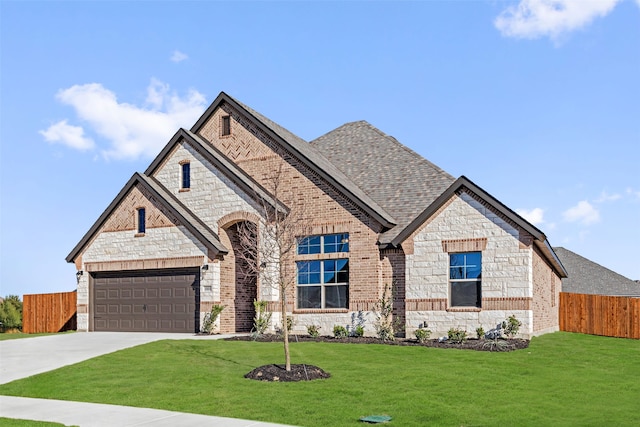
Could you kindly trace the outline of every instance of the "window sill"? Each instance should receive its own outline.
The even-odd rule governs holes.
[[[293,314],[317,314],[338,313],[348,313],[349,310],[345,308],[341,308],[337,309],[294,309]]]
[[[189,192],[190,190],[190,188],[180,188],[179,191],[181,193],[185,192]]]
[[[482,309],[478,307],[450,307],[446,308],[447,313],[448,312],[478,312],[482,311]]]
[[[133,236],[137,238],[140,237],[144,237],[145,235],[145,233],[137,233]]]

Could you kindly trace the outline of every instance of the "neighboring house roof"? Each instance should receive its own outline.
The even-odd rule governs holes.
[[[385,228],[392,228],[398,221],[331,162],[307,142],[254,110],[231,97],[222,91],[219,95],[191,129],[193,133],[197,133],[219,106],[225,102],[248,116],[253,118],[256,125],[263,131],[288,149],[316,173],[317,173],[330,184],[342,192]]]
[[[562,279],[562,292],[618,296],[640,296],[640,283],[625,277],[582,256],[562,247],[555,247],[554,250],[568,271],[568,277]]]
[[[221,152],[199,136],[185,129],[180,129],[167,144],[146,170],[144,175],[151,176],[180,142],[185,141],[206,159],[210,163],[229,178],[247,194],[251,197],[256,196],[262,200],[267,202],[271,207],[282,213],[288,213],[289,209],[281,202],[277,200],[265,189],[250,176],[247,174]]]
[[[139,173],[135,173],[81,240],[74,248],[66,258],[66,262],[74,262],[76,258],[99,231],[104,224],[121,202],[134,187],[139,184],[148,191],[162,203],[164,207],[177,217],[186,228],[201,242],[209,249],[216,253],[228,254],[228,250],[220,241],[218,235],[214,232],[185,206],[161,184],[154,179]]]
[[[454,177],[391,137],[365,121],[359,121],[346,124],[312,141],[312,145],[388,212],[392,212],[397,222],[397,226],[386,232],[380,238],[384,241],[391,241],[412,221],[455,181]]]

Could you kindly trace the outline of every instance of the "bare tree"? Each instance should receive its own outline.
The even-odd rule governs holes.
[[[285,159],[279,158],[266,173],[263,183],[264,187],[273,199],[269,200],[262,199],[260,223],[255,224],[245,221],[237,228],[241,250],[239,256],[243,258],[246,269],[242,274],[249,274],[259,278],[261,287],[277,290],[278,294],[284,344],[285,366],[287,371],[291,370],[287,308],[287,298],[296,284],[296,272],[294,260],[298,236],[308,235],[310,231],[310,220],[305,214],[306,209],[302,203],[298,203],[292,190],[285,185],[286,163]],[[286,212],[277,208],[280,203],[290,208]]]

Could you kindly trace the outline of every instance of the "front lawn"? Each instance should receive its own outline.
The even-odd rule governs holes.
[[[259,420],[306,426],[357,426],[359,417],[374,414],[387,414],[393,417],[392,426],[449,425],[453,426],[554,425],[640,425],[640,341],[564,333],[555,333],[532,339],[529,349],[505,353],[495,353],[419,347],[404,347],[368,344],[291,343],[292,363],[307,363],[321,367],[332,375],[330,379],[295,383],[270,383],[247,380],[242,376],[257,366],[269,363],[282,363],[282,344],[233,341],[161,341],[117,352],[48,373],[0,386],[0,394],[118,404]]]

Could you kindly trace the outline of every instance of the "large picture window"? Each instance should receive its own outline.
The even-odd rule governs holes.
[[[450,254],[449,272],[450,294],[450,303],[451,307],[481,307],[481,286],[482,256],[482,252],[467,252],[465,253],[454,253]]]
[[[318,309],[327,308],[348,308],[348,300],[349,264],[348,259],[336,259],[334,260],[304,261],[297,261],[297,278],[298,308]]]
[[[349,282],[349,260],[345,258],[333,259],[305,260],[297,261],[297,307],[301,309],[317,309],[348,308]],[[326,235],[307,236],[298,238],[297,255],[329,254],[334,253],[349,253],[349,233],[338,233]]]

